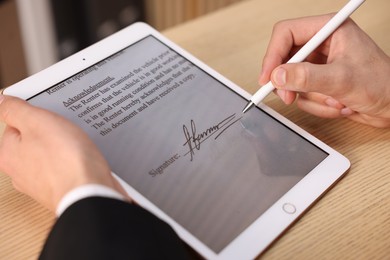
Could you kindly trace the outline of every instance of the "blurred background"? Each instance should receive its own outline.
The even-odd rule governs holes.
[[[137,21],[145,21],[160,31],[187,21],[242,0],[0,0],[0,89],[8,86],[30,75],[39,71],[56,62]]]

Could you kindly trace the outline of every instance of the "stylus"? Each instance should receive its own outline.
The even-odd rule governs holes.
[[[308,56],[311,53],[323,42],[353,13],[365,0],[351,0],[333,17],[295,54],[287,63],[298,63],[304,61]],[[244,113],[254,106],[258,104],[268,95],[275,89],[271,81],[265,85],[260,88],[252,97],[242,112]]]

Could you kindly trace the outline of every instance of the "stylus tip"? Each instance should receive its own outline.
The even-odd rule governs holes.
[[[252,101],[249,101],[245,108],[244,108],[242,112],[243,114],[255,105],[254,104]]]

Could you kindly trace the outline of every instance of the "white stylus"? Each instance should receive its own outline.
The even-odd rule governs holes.
[[[296,63],[304,61],[308,56],[311,53],[322,43],[343,23],[365,0],[351,0],[330,20],[294,55],[287,63]],[[260,88],[252,97],[242,112],[244,113],[254,106],[258,104],[269,94],[275,89],[271,81],[265,85]]]

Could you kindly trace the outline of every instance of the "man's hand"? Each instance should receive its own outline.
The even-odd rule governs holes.
[[[83,184],[101,184],[116,190],[126,197],[128,196],[112,175],[108,164],[96,146],[82,130],[64,118],[48,111],[33,106],[17,97],[0,96],[0,121],[7,124],[0,145],[0,170],[11,177],[14,187],[18,190],[30,196],[54,212],[58,203],[67,192]]]
[[[313,53],[303,63],[291,64],[283,64],[313,36],[333,15],[325,15],[282,21],[275,25],[268,49],[264,58],[262,72],[258,81],[262,85],[271,80],[276,88],[276,92],[286,104],[292,104],[297,97],[297,105],[303,110],[317,116],[330,118],[347,117],[356,121],[378,127],[390,127],[390,59],[374,42],[369,36],[365,33],[350,19],[343,24]]]

